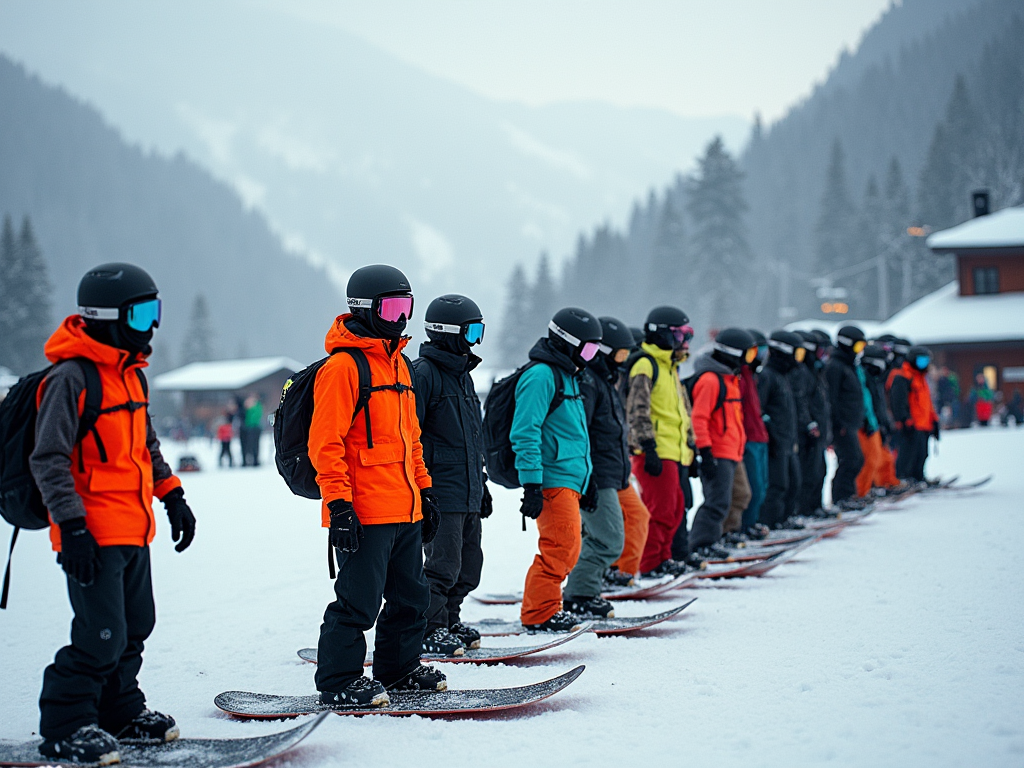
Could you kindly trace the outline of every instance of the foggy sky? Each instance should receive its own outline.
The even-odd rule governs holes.
[[[373,0],[291,0],[286,4],[249,0],[349,30],[413,64],[486,95],[535,105],[563,100],[600,100],[624,106],[658,106],[686,116],[741,115],[748,118],[758,110],[769,121],[778,117],[825,76],[843,48],[854,50],[864,30],[889,6],[890,0],[539,0]]]

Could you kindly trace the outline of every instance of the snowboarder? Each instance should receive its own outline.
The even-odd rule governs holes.
[[[724,551],[715,546],[722,536],[722,526],[729,510],[736,467],[742,460],[746,441],[738,375],[742,366],[756,359],[757,349],[754,338],[742,328],[726,328],[717,334],[710,352],[696,358],[694,365],[693,391],[693,426],[700,465],[704,502],[696,512],[690,533],[689,543],[691,554],[705,560],[712,556],[719,557]]]
[[[975,376],[975,384],[969,392],[969,402],[971,406],[972,414],[980,426],[988,427],[993,415],[995,396],[986,379],[984,373],[979,371]]]
[[[801,489],[798,504],[798,513],[803,516],[822,516],[823,488],[827,472],[825,456],[827,448],[831,441],[831,420],[828,387],[824,372],[831,350],[831,339],[823,330],[816,329],[808,332],[798,332],[804,342],[804,347],[808,350],[803,364],[812,375],[814,386],[809,391],[807,400],[810,422],[805,430],[804,443],[800,450]]]
[[[425,545],[425,574],[431,589],[424,652],[451,646],[456,639],[468,648],[480,647],[480,632],[460,622],[460,611],[464,598],[479,585],[483,560],[481,545],[481,520],[492,513],[492,501],[484,474],[481,406],[470,374],[482,360],[471,350],[483,340],[485,327],[479,306],[467,297],[455,293],[435,298],[427,308],[424,327],[429,340],[420,346],[420,356],[413,364],[413,376],[424,461],[432,479],[432,489],[441,510],[441,520],[435,540]]]
[[[797,401],[793,391],[794,372],[802,363],[806,351],[799,336],[791,332],[776,330],[770,334],[768,360],[758,379],[758,392],[769,437],[768,449],[769,457],[769,485],[761,513],[761,521],[770,528],[782,528],[794,513],[801,486],[798,440],[800,439]]]
[[[54,365],[40,386],[35,448],[29,464],[51,519],[50,539],[65,574],[73,613],[71,643],[59,651],[44,673],[40,707],[41,754],[50,758],[86,763],[106,763],[119,761],[119,742],[165,742],[179,737],[174,718],[149,709],[137,682],[144,644],[155,623],[149,550],[156,528],[151,499],[163,500],[179,554],[194,540],[195,522],[179,481],[165,461],[148,413],[148,389],[142,371],[152,350],[150,343],[162,316],[157,286],[147,272],[131,264],[114,263],[98,266],[83,277],[78,288],[79,314],[67,317],[45,345],[45,355]],[[79,442],[77,434],[91,375],[75,359],[90,361],[102,394],[102,408],[93,429]]]
[[[691,424],[689,400],[680,380],[678,367],[688,350],[688,343],[693,336],[687,315],[677,307],[661,306],[649,311],[644,327],[644,341],[628,362],[627,412],[633,473],[640,486],[642,499],[650,514],[648,535],[640,565],[641,572],[649,575],[680,574],[686,571],[686,564],[673,558],[673,538],[678,535],[685,542],[685,512],[687,505],[685,490],[689,485],[689,468],[694,462],[694,438]]]
[[[229,468],[233,468],[233,457],[231,449],[231,443],[234,436],[234,431],[232,425],[232,415],[226,412],[223,418],[217,429],[217,439],[220,443],[221,448],[218,458],[218,468],[222,467],[226,458]]]
[[[510,435],[519,480],[523,487],[521,514],[537,521],[540,551],[527,573],[521,610],[521,622],[531,631],[569,631],[579,624],[579,617],[563,610],[562,583],[576,564],[581,548],[580,498],[589,486],[592,468],[585,410],[580,394],[580,372],[597,353],[602,336],[601,325],[597,318],[580,308],[564,308],[556,313],[548,326],[548,335],[538,340],[529,353],[530,360],[539,363],[526,369],[516,384],[515,407]],[[553,411],[548,412],[558,392],[565,396]]]
[[[760,371],[767,359],[768,343],[764,335],[755,329],[748,330],[759,350],[754,360],[744,364],[740,371],[740,389],[744,418],[744,428],[747,438],[743,460],[751,492],[751,499],[742,515],[741,530],[750,538],[765,538],[768,532],[767,528],[760,523],[760,515],[768,485],[768,434],[764,421],[755,375]]]
[[[888,364],[886,351],[882,347],[875,344],[869,344],[863,353],[862,364],[875,415],[878,422],[878,446],[882,453],[882,460],[871,477],[868,489],[873,487],[887,491],[894,491],[898,489],[899,481],[895,471],[895,457],[889,447],[892,437],[893,425],[888,409],[884,383]],[[858,476],[858,493],[861,489],[861,482]]]
[[[593,470],[586,502],[581,507],[583,537],[580,556],[567,581],[563,606],[565,611],[585,617],[607,618],[614,615],[611,603],[600,596],[606,571],[622,554],[625,541],[624,509],[618,496],[629,487],[631,468],[625,407],[616,385],[618,367],[627,359],[634,342],[628,327],[622,321],[609,317],[600,317],[602,338],[598,354],[588,362],[580,380],[580,389],[586,414]]]
[[[897,475],[902,480],[926,482],[924,468],[928,454],[928,439],[930,435],[939,440],[939,425],[926,375],[931,359],[930,351],[924,346],[911,346],[901,369],[893,376],[890,388],[890,395],[894,425],[901,433],[900,445],[897,461]]]
[[[832,483],[832,503],[841,507],[856,496],[856,478],[865,460],[856,434],[864,422],[865,414],[863,392],[856,371],[860,355],[866,346],[863,330],[855,326],[844,326],[839,329],[834,350],[825,369],[830,401],[830,410],[832,421],[832,446],[837,458],[838,464]]]
[[[880,423],[875,411],[873,396],[864,364],[865,356],[869,347],[865,347],[861,360],[861,364],[856,366],[855,371],[862,388],[864,404],[864,421],[858,432],[858,438],[864,459],[863,465],[856,479],[856,493],[859,498],[866,498],[872,489],[875,476],[882,470],[886,459],[881,440]]]
[[[321,703],[330,708],[388,704],[387,690],[446,690],[446,677],[436,669],[420,663],[430,593],[423,572],[423,544],[432,541],[441,518],[423,457],[411,373],[402,351],[410,338],[402,335],[413,312],[413,295],[407,277],[393,266],[375,265],[356,269],[347,283],[349,313],[338,316],[326,335],[325,348],[331,355],[316,374],[307,449],[322,496],[322,524],[329,529],[330,555],[337,554],[336,600],[328,605],[321,627],[315,680]],[[362,674],[366,650],[364,633],[376,624],[373,681]],[[367,365],[372,389],[365,408],[355,412],[360,392],[360,361]],[[449,654],[461,650],[458,644],[441,650]]]

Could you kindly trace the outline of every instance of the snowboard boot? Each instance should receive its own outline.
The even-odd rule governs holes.
[[[749,540],[749,538],[745,533],[738,531],[725,533],[722,542],[728,546],[739,548],[744,548]]]
[[[146,708],[138,714],[122,729],[116,735],[118,741],[128,744],[155,744],[173,741],[179,737],[179,729],[172,717]]]
[[[438,627],[425,636],[422,643],[422,652],[425,654],[442,655],[451,657],[464,655],[466,646],[461,640],[444,627]]]
[[[388,706],[390,700],[384,687],[378,682],[361,675],[351,682],[340,691],[336,692],[320,691],[320,703],[332,709],[360,708]]]
[[[566,597],[563,601],[563,607],[564,611],[583,618],[605,619],[614,617],[614,609],[611,603],[598,595],[590,598],[582,597]]]
[[[447,690],[446,676],[433,666],[420,664],[413,672],[403,677],[396,682],[388,686],[388,691],[414,691],[441,692]]]
[[[872,502],[870,499],[863,499],[854,497],[850,497],[841,501],[836,505],[840,512],[850,512],[863,510],[870,506]]]
[[[755,540],[765,540],[770,534],[770,530],[767,526],[757,523],[747,529],[746,532],[748,539]]]
[[[603,585],[608,588],[620,588],[635,586],[635,580],[632,574],[625,573],[616,568],[608,568],[603,575]]]
[[[727,560],[733,555],[730,551],[715,544],[697,548],[693,553],[699,557],[704,561],[718,561]]]
[[[39,752],[45,757],[63,761],[99,765],[108,765],[121,762],[118,739],[93,724],[81,727],[68,737],[56,740],[44,740],[39,747]]]
[[[804,523],[794,517],[790,517],[776,524],[776,530],[804,530],[806,527]]]
[[[690,571],[704,567],[703,560],[700,560],[698,565],[691,565],[688,556],[687,561],[682,561],[670,559],[665,561],[655,568],[650,571],[641,574],[642,578],[655,579],[664,578],[665,576],[676,577],[684,574]]]
[[[563,610],[558,612],[546,621],[539,624],[524,624],[524,627],[530,632],[568,633],[575,630],[583,623],[578,616],[569,613]]]
[[[473,628],[460,622],[455,622],[448,630],[450,634],[462,642],[466,649],[476,649],[480,648],[481,642],[481,637],[480,632]]]

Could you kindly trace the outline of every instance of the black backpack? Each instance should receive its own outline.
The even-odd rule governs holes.
[[[29,459],[35,447],[37,409],[36,396],[41,383],[55,366],[23,376],[12,388],[0,405],[0,516],[14,527],[0,600],[0,609],[6,609],[10,583],[11,558],[20,529],[38,530],[49,527],[49,516],[30,468]],[[102,407],[102,383],[95,362],[84,358],[76,358],[72,361],[80,366],[86,379],[86,393],[83,413],[79,422],[76,444],[82,441],[89,432],[93,432]]]
[[[284,385],[279,406],[274,415],[275,462],[279,472],[291,491],[298,496],[311,499],[321,499],[322,495],[316,479],[317,473],[308,456],[308,441],[314,406],[314,386],[317,373],[330,358],[330,355],[310,365],[290,378]],[[411,391],[411,386],[401,384],[373,386],[370,366],[364,352],[360,348],[340,347],[330,354],[345,353],[352,357],[357,369],[359,393],[353,413],[353,424],[360,411],[364,414],[368,447],[373,448],[372,428],[369,404],[371,395],[376,391],[391,390],[400,392]],[[403,353],[404,360],[412,380],[411,363]]]
[[[534,366],[542,363],[531,361],[508,376],[494,383],[487,396],[484,407],[483,430],[485,461],[488,479],[506,488],[515,489],[521,486],[515,466],[515,454],[512,447],[510,435],[515,411],[515,396],[517,384],[525,371]],[[555,393],[547,412],[548,417],[567,399],[573,399],[577,397],[567,395],[563,387]],[[558,379],[555,369],[551,368],[556,380]]]
[[[619,381],[619,390],[624,402],[628,402],[628,398],[631,384],[631,372],[635,364],[641,359],[646,359],[650,361],[652,368],[652,378],[651,382],[652,388],[657,382],[659,374],[659,368],[657,362],[653,356],[642,349],[637,349],[630,353],[630,354],[622,368],[624,372]]]
[[[704,371],[699,374],[694,374],[682,381],[692,404],[693,401],[693,390],[700,377],[707,373],[712,373],[718,378],[719,390],[718,395],[712,413],[719,410],[724,410],[724,405],[726,401],[727,390],[723,375],[715,371]],[[728,426],[728,419],[723,419],[723,432],[727,430]]]

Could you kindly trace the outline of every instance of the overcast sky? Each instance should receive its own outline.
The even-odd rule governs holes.
[[[535,104],[564,100],[600,100],[622,105],[658,106],[690,117],[736,114],[748,117],[758,110],[768,121],[778,117],[823,78],[843,48],[854,48],[865,30],[885,9],[891,0],[428,0],[292,0],[274,5],[308,19],[333,24],[357,34],[409,62],[489,96]]]

